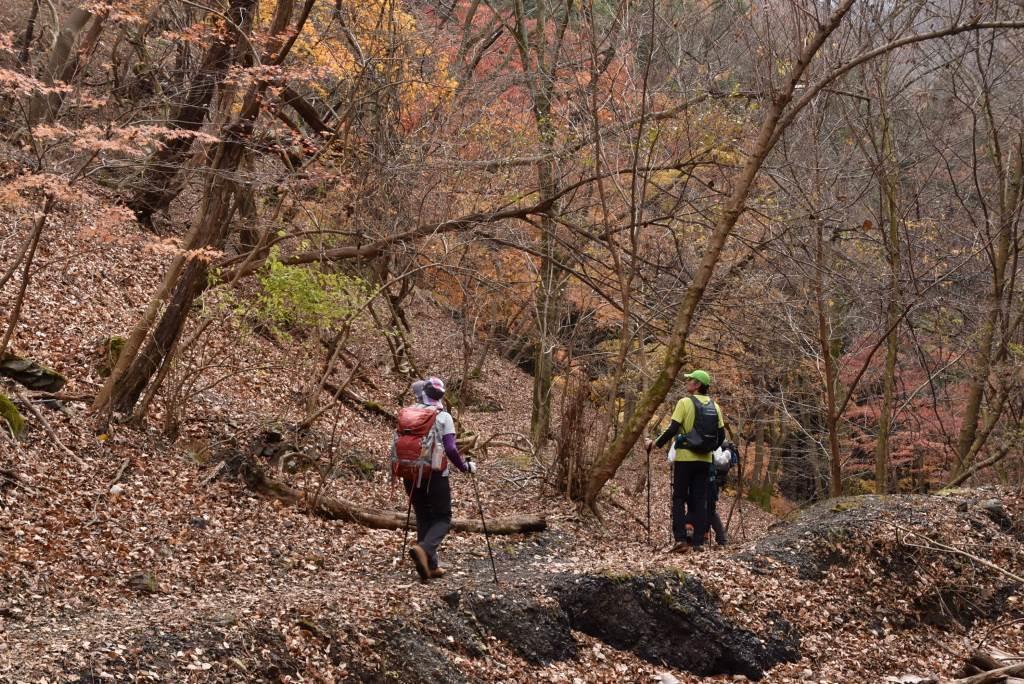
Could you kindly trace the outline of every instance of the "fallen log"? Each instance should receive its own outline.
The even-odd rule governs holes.
[[[33,392],[28,395],[30,399],[36,402],[47,403],[57,401],[91,403],[95,398],[95,394],[89,393],[42,392]]]
[[[976,651],[971,654],[960,677],[952,680],[945,680],[944,684],[1010,684],[1019,675],[1024,675],[1024,662],[1020,662],[1024,658],[996,649],[992,649],[988,652]]]
[[[947,684],[995,684],[1005,682],[1007,678],[1017,675],[1024,674],[1024,664],[1015,664],[963,678],[952,680],[948,680]]]
[[[344,386],[338,387],[329,382],[322,382],[322,388],[338,400],[339,400],[371,413],[373,413],[393,421],[397,421],[397,415],[374,401],[362,398],[358,395]]]
[[[402,511],[390,511],[356,506],[340,500],[322,497],[312,503],[305,493],[301,490],[269,477],[254,463],[247,461],[240,467],[239,472],[247,487],[259,495],[279,500],[294,506],[303,508],[320,517],[331,520],[345,520],[376,529],[402,529],[406,523],[406,513]],[[546,519],[541,515],[523,515],[487,520],[487,533],[503,535],[538,532],[546,529]],[[450,525],[454,531],[483,533],[483,527],[480,519],[463,519],[453,518]],[[415,528],[415,516],[409,519],[410,526]]]
[[[997,659],[997,655],[993,653],[991,654],[981,650],[972,652],[960,674],[958,675],[960,678],[983,673],[1006,666],[1009,662],[1001,662]]]
[[[85,462],[72,450],[65,445],[60,439],[52,427],[36,406],[32,402],[22,391],[18,390],[16,393],[22,403],[34,417],[38,420],[53,442],[59,449],[69,456],[80,466],[84,468],[87,467]]]

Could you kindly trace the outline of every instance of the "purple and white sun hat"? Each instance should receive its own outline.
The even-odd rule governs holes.
[[[424,381],[423,390],[424,403],[440,406],[443,397],[445,393],[445,386],[443,381],[439,378],[431,376]]]

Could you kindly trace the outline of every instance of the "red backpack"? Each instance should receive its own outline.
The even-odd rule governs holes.
[[[434,465],[435,439],[426,439],[433,429],[439,410],[433,407],[412,406],[401,408],[396,419],[398,423],[393,442],[390,461],[393,478],[401,478],[415,481],[415,486],[419,486],[424,477],[429,478]]]

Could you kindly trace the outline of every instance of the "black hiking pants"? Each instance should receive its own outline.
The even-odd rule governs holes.
[[[430,570],[438,568],[437,550],[450,529],[452,516],[451,491],[448,477],[443,476],[440,471],[432,471],[430,478],[422,482],[419,487],[414,487],[412,480],[403,480],[406,491],[411,498],[411,504],[416,516],[417,528],[417,542],[425,551],[429,561]]]
[[[696,547],[702,546],[704,537],[708,526],[708,499],[709,477],[711,464],[703,461],[675,461],[673,466],[672,525],[675,542],[687,542],[686,525],[690,524],[693,528],[692,544]]]
[[[721,519],[717,511],[717,503],[719,499],[720,487],[717,479],[712,477],[709,481],[708,498],[708,517],[711,528],[714,530],[715,540],[717,544],[722,545],[726,544],[726,533]]]

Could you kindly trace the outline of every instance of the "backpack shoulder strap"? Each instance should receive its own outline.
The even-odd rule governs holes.
[[[717,406],[714,401],[709,398],[708,404],[702,403],[696,396],[691,394],[692,395],[688,395],[692,403],[694,408],[695,416],[701,414],[699,413],[709,405],[716,407],[717,412]]]
[[[717,403],[713,400],[709,398],[707,403],[703,403],[693,395],[689,395],[694,407],[694,426],[698,425],[698,420],[703,426],[714,417],[715,423],[715,427],[717,427],[718,420],[721,415]]]

